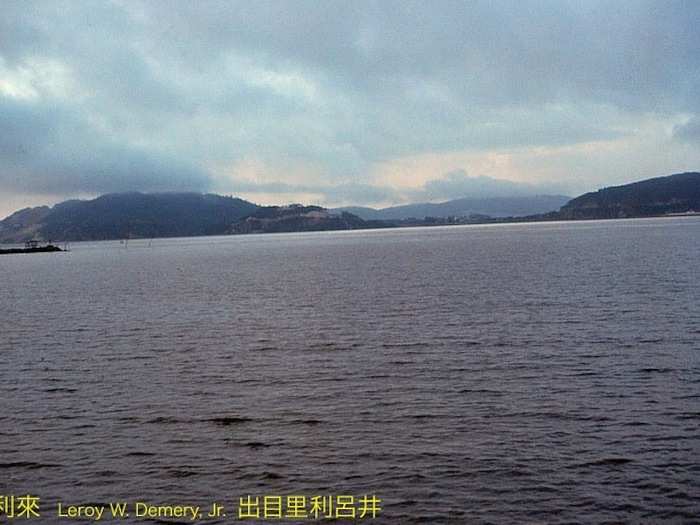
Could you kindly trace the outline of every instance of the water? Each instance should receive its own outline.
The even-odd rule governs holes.
[[[241,495],[375,494],[384,501],[375,523],[697,523],[700,515],[700,274],[700,220],[693,218],[533,224],[184,239],[141,241],[74,244],[72,253],[1,257],[0,493],[40,495],[43,523],[60,523],[54,505],[136,501],[206,505],[220,501],[231,514],[201,523],[232,523]],[[121,521],[147,524],[148,518]]]

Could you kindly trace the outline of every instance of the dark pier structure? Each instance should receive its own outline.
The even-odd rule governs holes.
[[[59,252],[65,251],[59,247],[49,243],[45,245],[40,245],[39,241],[33,240],[25,241],[25,247],[23,248],[0,249],[0,255],[7,254],[17,254],[36,253]]]

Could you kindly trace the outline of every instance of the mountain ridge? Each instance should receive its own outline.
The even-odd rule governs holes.
[[[700,211],[700,172],[684,172],[671,175],[651,178],[622,185],[606,187],[593,192],[586,193],[571,200],[560,209],[559,216],[563,220],[578,219],[600,219],[634,217],[641,217]]]
[[[659,216],[700,212],[700,172],[684,172],[601,189],[578,196],[549,211],[517,215],[496,214],[492,210],[516,209],[523,212],[534,203],[531,197],[521,197],[482,199],[465,198],[433,204],[427,203],[386,208],[387,218],[381,217],[382,210],[359,207],[328,209],[317,206],[290,205],[286,206],[260,206],[236,197],[196,193],[144,193],[134,192],[106,194],[91,200],[68,200],[55,205],[20,209],[0,222],[0,242],[17,243],[32,239],[61,241],[101,240],[137,237],[161,237],[375,228],[379,227],[477,223],[604,219]],[[535,205],[542,206],[561,201],[564,196],[538,196]],[[426,212],[421,218],[417,212]]]
[[[354,214],[366,220],[390,220],[423,219],[427,217],[445,218],[458,216],[483,215],[494,217],[525,216],[548,212],[559,208],[571,200],[571,197],[560,195],[534,195],[529,196],[471,198],[467,197],[436,203],[418,203],[394,206],[378,209],[367,207],[342,207],[333,209],[333,211],[346,211]]]
[[[70,200],[59,203],[51,207],[25,208],[0,221],[0,242],[21,242],[30,238],[61,241],[102,240],[136,237],[163,237],[223,234],[231,224],[253,212],[258,206],[245,200],[212,194],[184,193],[152,193],[127,192],[106,194],[91,200]]]

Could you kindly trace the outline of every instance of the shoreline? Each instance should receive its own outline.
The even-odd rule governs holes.
[[[145,237],[130,237],[130,241],[185,238],[193,239],[208,237],[242,237],[254,235],[276,235],[310,233],[354,232],[365,231],[384,231],[394,229],[432,228],[442,227],[473,226],[486,226],[528,224],[577,223],[661,219],[672,219],[695,218],[700,217],[700,212],[652,215],[633,217],[589,218],[572,219],[554,218],[540,218],[534,219],[529,216],[520,218],[514,217],[495,218],[476,222],[439,222],[423,224],[391,224],[381,227],[317,230],[307,230],[271,232],[229,233],[185,236]],[[53,245],[34,249],[20,248],[0,249],[0,254],[7,254],[68,251]],[[124,241],[121,237],[100,239],[66,240],[60,242],[107,242]],[[4,244],[11,247],[15,242]],[[4,245],[0,241],[0,246]]]

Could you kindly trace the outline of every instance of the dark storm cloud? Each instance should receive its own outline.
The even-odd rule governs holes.
[[[406,156],[439,152],[571,145],[622,138],[637,133],[640,119],[700,115],[700,30],[700,1],[522,1],[518,2],[408,1],[210,1],[206,2],[136,1],[91,2],[6,0],[0,4],[0,118],[5,134],[0,140],[0,184],[5,189],[63,193],[142,189],[205,189],[216,180],[213,171],[251,157],[282,168],[268,180],[283,180],[285,158],[317,167],[340,198],[377,199],[401,193],[366,179],[373,165]],[[464,189],[465,181],[449,178],[429,184],[425,190],[437,196]],[[684,127],[677,127],[673,137],[687,141],[693,134],[693,119]]]
[[[387,101],[413,86],[434,85],[457,97],[468,96],[471,103],[492,106],[550,102],[575,97],[593,98],[598,101],[645,108],[696,105],[698,69],[697,47],[700,39],[694,26],[700,15],[700,5],[696,2],[603,1],[442,2],[432,3],[402,0],[348,3],[340,1],[256,2],[208,2],[206,10],[196,3],[181,4],[174,11],[170,2],[148,2],[143,7],[161,25],[160,35],[177,36],[191,45],[183,53],[185,60],[214,60],[232,49],[242,51],[269,65],[292,62],[321,75],[340,88],[344,86],[375,101]]]
[[[0,136],[0,187],[9,190],[50,194],[62,194],[74,192],[97,193],[129,189],[149,191],[167,188],[180,190],[191,189],[200,190],[207,187],[208,176],[201,170],[152,151],[113,141],[102,135],[83,119],[64,108],[9,101],[0,98],[0,113],[3,123],[3,132]]]

